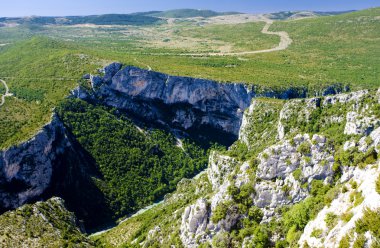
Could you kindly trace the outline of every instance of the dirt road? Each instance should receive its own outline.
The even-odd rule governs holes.
[[[4,105],[5,101],[5,97],[13,96],[11,95],[13,94],[9,93],[9,89],[5,81],[4,81],[0,79],[0,81],[4,86],[6,90],[5,94],[1,96],[1,99],[0,106]]]
[[[266,24],[262,30],[261,32],[264,34],[272,35],[276,35],[280,37],[280,43],[276,47],[269,49],[260,50],[252,51],[237,52],[223,53],[224,52],[216,53],[196,53],[182,54],[180,55],[187,56],[236,56],[253,54],[266,53],[284,50],[287,49],[292,42],[292,40],[287,32],[284,31],[276,32],[269,31],[270,26],[273,24],[273,20],[265,19]]]

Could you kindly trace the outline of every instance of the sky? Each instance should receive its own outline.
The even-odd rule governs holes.
[[[380,6],[380,0],[0,0],[0,17],[28,16],[34,15],[45,16],[85,15],[97,14],[120,13],[127,13],[157,10],[164,10],[184,8],[205,9],[209,9],[217,11],[237,11],[247,13],[266,13],[287,10],[310,10],[327,11],[356,10]]]

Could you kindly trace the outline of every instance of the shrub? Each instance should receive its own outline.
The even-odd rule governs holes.
[[[377,239],[379,240],[380,238],[380,209],[374,210],[369,209],[368,208],[364,210],[364,214],[362,218],[356,222],[356,232],[360,234],[364,234],[365,232],[370,231],[373,236]]]
[[[289,243],[290,247],[292,247],[297,243],[301,236],[302,232],[298,230],[296,226],[292,226],[287,233],[286,237],[286,241]]]
[[[351,212],[346,212],[342,214],[341,217],[342,220],[347,223],[348,222],[351,220],[354,214]]]
[[[340,248],[350,248],[350,239],[348,235],[346,235],[340,240],[339,247]]]
[[[231,239],[228,233],[227,232],[223,232],[221,233],[220,233],[215,236],[214,237],[212,241],[213,247],[228,248],[230,247]]]
[[[350,194],[350,200],[354,205],[355,207],[359,205],[364,201],[364,197],[363,196],[360,192],[355,191]]]
[[[221,220],[225,218],[230,204],[228,203],[221,203],[217,205],[213,212],[213,214],[211,218],[211,220],[213,223],[217,223]]]
[[[320,238],[322,236],[323,232],[323,230],[321,229],[314,229],[311,234],[311,237]]]
[[[264,248],[269,247],[270,242],[269,241],[269,233],[265,226],[260,225],[255,229],[254,234],[253,241],[254,247],[260,248]]]
[[[294,171],[293,172],[293,176],[296,180],[300,180],[302,173],[302,172],[301,168],[299,168]]]
[[[327,214],[325,218],[325,222],[327,226],[327,227],[331,229],[333,227],[337,224],[338,216],[335,214],[331,212]]]
[[[304,155],[309,155],[311,152],[311,147],[309,143],[310,142],[304,141],[305,142],[301,143],[297,149],[297,153],[298,152]]]
[[[263,213],[261,209],[255,206],[251,206],[253,207],[249,208],[248,212],[248,216],[251,221],[255,221],[256,223],[260,223],[263,217]]]
[[[353,248],[361,248],[365,247],[366,238],[365,238],[364,234],[361,234],[360,236],[359,234],[355,240],[354,245],[353,243]]]

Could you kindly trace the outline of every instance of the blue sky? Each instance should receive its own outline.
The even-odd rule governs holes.
[[[0,16],[21,16],[40,15],[44,16],[61,15],[83,15],[113,13],[127,13],[154,10],[163,10],[183,8],[208,9],[219,11],[237,11],[249,13],[264,13],[285,10],[319,10],[323,11],[344,10],[361,9],[380,6],[380,0],[49,0],[2,0],[0,7]]]

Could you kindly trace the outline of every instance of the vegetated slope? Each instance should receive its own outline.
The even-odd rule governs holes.
[[[10,211],[0,215],[0,245],[3,247],[85,247],[93,247],[94,243],[87,239],[77,226],[79,224],[74,214],[66,210],[63,200],[59,198],[53,198],[45,202],[39,202],[32,205],[26,205],[13,211]]]
[[[378,103],[380,95],[380,91],[363,91],[319,98],[282,101],[270,99],[254,99],[250,108],[246,111],[239,139],[228,151],[211,153],[207,174],[197,179],[182,182],[176,192],[167,197],[164,203],[140,215],[127,220],[114,229],[94,238],[106,245],[117,247],[139,244],[145,247],[168,247],[172,245],[190,247],[240,247],[244,245],[256,247],[295,247],[299,246],[320,247],[345,247],[369,245],[376,245],[380,240],[378,229],[379,220],[377,214],[380,208],[380,176],[378,155],[380,142],[380,111]]]
[[[0,109],[0,147],[4,148],[29,138],[46,123],[49,121],[52,113],[51,109],[57,105],[59,101],[63,99],[75,85],[78,77],[79,78],[87,71],[91,71],[97,67],[96,62],[87,56],[80,53],[74,46],[66,44],[62,42],[41,37],[37,37],[27,41],[21,42],[7,48],[1,52],[0,61],[0,77],[6,81],[11,93],[13,93],[15,97],[9,97],[6,102]]]
[[[159,130],[140,130],[120,112],[99,106],[95,106],[78,99],[71,99],[63,102],[56,110],[67,127],[95,160],[103,177],[96,180],[96,184],[106,197],[107,203],[113,214],[113,218],[124,216],[140,209],[162,198],[165,194],[174,190],[178,182],[183,178],[190,178],[202,170],[207,166],[207,155],[205,151],[189,141],[183,141],[180,148],[174,136]]]
[[[210,10],[206,10],[188,9],[177,9],[175,10],[171,10],[150,14],[152,16],[168,18],[184,18],[199,17],[203,17],[205,18],[217,16],[227,15],[240,14],[237,12],[218,12]]]

